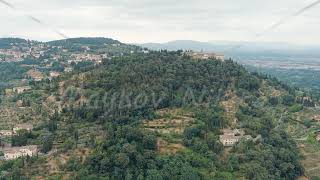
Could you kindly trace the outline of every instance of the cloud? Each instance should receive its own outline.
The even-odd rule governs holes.
[[[9,2],[17,7],[18,11],[14,11],[4,6],[0,6],[0,20],[4,25],[0,30],[0,36],[17,35],[34,39],[44,40],[57,39],[61,38],[57,33],[50,31],[50,28],[40,25],[23,16],[25,13],[41,21],[60,32],[70,37],[83,36],[111,36],[125,42],[161,42],[179,39],[189,39],[205,41],[216,40],[228,40],[249,41],[254,38],[257,33],[261,32],[280,19],[293,13],[315,1],[309,0],[304,1],[296,0],[270,0],[266,1],[254,0],[240,0],[236,1],[232,0],[160,0],[107,0],[67,0],[35,0],[31,1],[19,0],[12,0]],[[260,38],[263,41],[283,41],[295,43],[313,43],[312,41],[320,41],[320,36],[313,37],[320,28],[318,21],[320,14],[317,13],[320,7],[316,7],[304,13],[299,17]]]

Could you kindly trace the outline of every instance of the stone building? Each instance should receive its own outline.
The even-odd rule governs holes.
[[[2,150],[4,154],[4,159],[7,160],[11,160],[16,159],[20,157],[27,157],[27,156],[31,157],[37,155],[38,151],[38,147],[35,145],[29,145],[31,146],[27,146],[15,147],[5,148]]]

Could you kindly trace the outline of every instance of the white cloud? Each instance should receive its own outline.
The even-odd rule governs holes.
[[[270,0],[266,1],[254,0],[183,0],[134,0],[136,1],[128,0],[71,0],[67,1],[63,0],[34,0],[30,1],[20,0],[12,0],[9,2],[17,7],[17,11],[12,10],[0,4],[0,21],[2,24],[0,31],[0,36],[20,36],[32,39],[44,40],[57,39],[62,38],[49,28],[56,28],[71,37],[84,36],[105,36],[118,39],[125,42],[163,42],[178,39],[189,39],[205,41],[215,40],[252,41],[256,40],[255,34],[259,33],[281,18],[291,14],[303,7],[313,2],[313,0]],[[318,13],[320,6],[317,6],[297,18],[291,20],[274,31],[267,33],[258,40],[267,41],[282,41],[296,43],[313,43],[320,40],[320,37],[316,35],[320,28],[319,17]],[[35,16],[51,27],[42,26],[25,17],[26,14]]]

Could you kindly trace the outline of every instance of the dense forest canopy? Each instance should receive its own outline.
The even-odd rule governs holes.
[[[60,40],[54,41],[49,42],[48,44],[57,46],[62,45],[69,44],[73,44],[90,45],[95,45],[112,44],[122,44],[119,41],[108,38],[104,38],[100,37],[102,38],[72,38],[64,40]]]
[[[76,95],[75,99],[84,96],[89,97],[96,92],[94,103],[100,105],[93,108],[88,104],[84,106],[65,109],[63,115],[70,116],[70,123],[85,121],[102,123],[107,133],[105,140],[94,145],[94,152],[83,165],[79,165],[76,158],[72,161],[68,170],[73,171],[76,175],[76,179],[85,179],[89,177],[93,179],[105,178],[116,179],[232,179],[242,177],[249,179],[293,179],[303,174],[303,169],[299,161],[300,157],[295,143],[280,129],[276,129],[276,123],[268,111],[264,111],[261,107],[270,108],[269,102],[260,102],[259,96],[256,92],[261,88],[264,80],[278,88],[283,88],[282,84],[267,77],[249,73],[241,66],[231,61],[226,62],[211,60],[198,61],[182,55],[180,51],[176,52],[155,52],[145,55],[141,54],[105,61],[103,65],[97,69],[87,72],[83,81],[70,81],[69,85],[76,87],[81,87],[83,94]],[[141,130],[140,124],[142,120],[156,118],[155,111],[164,108],[188,108],[195,113],[196,122],[185,130],[181,137],[184,145],[188,150],[174,155],[159,156],[157,152],[157,140],[158,134],[151,131]],[[220,130],[231,125],[223,115],[224,110],[220,106],[219,102],[225,99],[226,91],[231,91],[246,99],[247,105],[240,110],[237,115],[243,127],[253,135],[262,135],[263,142],[242,142],[231,151],[227,159],[222,158],[224,151],[222,146],[218,141]],[[141,93],[148,95],[154,94],[161,99],[156,105],[149,98],[143,106],[127,105]],[[125,91],[126,95],[125,102],[122,102],[121,93]],[[284,96],[280,103],[287,103]],[[70,97],[75,95],[77,93],[70,93]],[[186,96],[189,92],[193,96]]]
[[[0,38],[0,48],[3,49],[7,49],[12,47],[12,44],[17,43],[27,43],[27,40],[18,38]]]

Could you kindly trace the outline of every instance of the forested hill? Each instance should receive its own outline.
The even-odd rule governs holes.
[[[0,46],[1,50],[2,48],[4,49],[11,48],[13,42],[14,43],[27,43],[27,40],[26,40],[19,38],[0,38]]]
[[[87,38],[83,37],[81,38],[72,38],[61,40],[52,41],[48,42],[48,44],[58,46],[62,46],[66,44],[72,44],[89,45],[96,45],[113,44],[122,44],[122,43],[116,40],[115,40],[108,38],[97,37],[95,38]]]
[[[8,177],[16,177],[18,171],[20,177],[50,177],[78,179],[214,179],[294,179],[304,174],[299,150],[294,140],[287,134],[285,126],[290,120],[292,114],[314,106],[315,102],[307,97],[308,95],[296,89],[291,88],[274,79],[262,75],[249,73],[243,67],[232,61],[206,60],[193,59],[180,52],[159,51],[147,53],[138,53],[106,60],[101,65],[89,70],[76,71],[48,82],[43,81],[34,84],[34,91],[20,95],[19,98],[31,100],[30,104],[44,104],[41,113],[43,122],[39,122],[33,136],[27,136],[28,142],[37,142],[45,154],[54,148],[56,153],[15,164],[7,162],[0,167]],[[223,146],[219,138],[226,129],[238,129],[246,134],[245,138],[232,147]],[[61,160],[61,164],[56,164],[55,158]],[[42,133],[46,134],[44,142]]]

